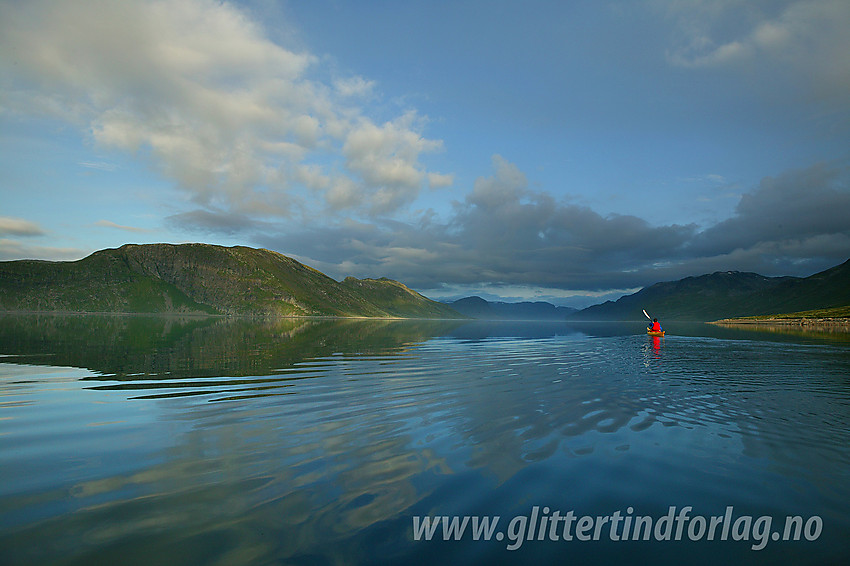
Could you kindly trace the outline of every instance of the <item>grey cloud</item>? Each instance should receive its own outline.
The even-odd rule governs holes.
[[[633,270],[649,260],[674,256],[696,231],[695,225],[654,227],[644,220],[633,216],[615,215],[604,217],[587,207],[559,203],[549,194],[527,190],[524,179],[514,167],[497,158],[494,162],[497,171],[493,177],[479,180],[473,193],[459,209],[452,224],[456,244],[471,243],[475,250],[493,258],[491,266],[499,273],[509,273],[512,281],[566,288],[579,284],[585,289],[597,289],[610,283],[607,273]],[[633,281],[625,286],[635,286]]]
[[[675,256],[696,230],[695,226],[652,226],[644,220],[630,216],[602,216],[586,207],[559,203],[548,194],[529,190],[524,177],[516,167],[497,157],[494,161],[495,175],[477,180],[473,191],[463,202],[457,203],[453,216],[447,223],[426,216],[416,225],[397,222],[367,223],[348,222],[328,228],[317,227],[313,229],[256,237],[260,244],[300,258],[333,276],[386,276],[402,280],[418,289],[436,289],[445,284],[499,284],[541,286],[559,289],[586,289],[627,288],[647,284],[647,275],[639,269],[655,259]]]
[[[783,248],[790,252],[799,247],[801,242],[825,237],[850,236],[850,188],[847,183],[847,171],[821,163],[804,170],[788,172],[774,178],[765,178],[755,190],[742,196],[734,216],[701,232],[691,243],[688,254],[707,257],[729,254],[737,250],[744,250],[773,245],[775,249],[774,255],[783,255]]]
[[[258,245],[280,251],[339,279],[349,276],[395,278],[425,293],[429,290],[524,287],[555,290],[597,292],[631,289],[661,281],[723,270],[755,271],[767,275],[806,275],[846,260],[850,253],[850,195],[847,168],[822,164],[768,178],[742,197],[733,216],[702,231],[695,224],[654,226],[642,218],[624,215],[603,216],[588,207],[558,201],[549,193],[531,190],[524,175],[517,167],[496,155],[491,176],[478,178],[468,196],[456,203],[448,220],[427,211],[415,223],[384,219],[355,220],[335,217],[283,224],[224,209],[200,209],[169,217],[170,226],[210,233],[239,234]]]
[[[215,210],[197,209],[195,210],[166,217],[165,222],[173,228],[191,232],[232,235],[256,229],[264,225],[264,223],[256,220],[247,215],[234,212]]]
[[[656,282],[723,270],[755,271],[767,275],[806,275],[844,261],[850,254],[850,203],[845,170],[821,164],[763,180],[758,187],[743,196],[734,216],[701,232],[696,225],[651,226],[646,220],[632,216],[603,216],[586,207],[557,202],[550,194],[529,190],[524,176],[513,165],[496,157],[493,176],[479,179],[465,201],[457,203],[451,219],[442,223],[427,215],[417,224],[394,222],[348,223],[256,237],[262,245],[290,254],[333,276],[388,277],[399,279],[421,291],[438,290],[454,286],[496,289],[501,285],[570,290],[600,291],[641,287]]]

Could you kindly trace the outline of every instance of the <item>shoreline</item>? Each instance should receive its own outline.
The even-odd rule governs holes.
[[[757,319],[747,318],[730,318],[709,322],[709,324],[722,325],[752,325],[775,326],[811,328],[845,328],[850,332],[850,317],[794,317],[790,318],[761,318]]]
[[[203,319],[207,318],[230,319],[283,319],[306,320],[312,319],[329,320],[390,320],[394,321],[405,320],[467,321],[476,319],[460,318],[434,318],[387,316],[354,316],[332,315],[282,315],[258,313],[246,314],[227,314],[192,312],[131,312],[109,311],[41,311],[17,310],[0,310],[0,316],[5,315],[18,316],[22,315],[55,316],[110,316],[121,317],[128,316],[174,318],[192,318]]]

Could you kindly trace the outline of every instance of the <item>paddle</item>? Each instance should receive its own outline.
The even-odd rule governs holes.
[[[648,314],[644,308],[643,313],[652,323],[652,319]],[[648,327],[647,329],[648,331],[651,330],[651,327]]]

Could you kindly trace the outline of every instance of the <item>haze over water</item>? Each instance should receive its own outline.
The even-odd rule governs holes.
[[[850,342],[827,336],[801,336],[668,324],[666,339],[647,338],[641,324],[480,323],[427,321],[239,320],[136,317],[0,316],[0,505],[0,553],[7,564],[216,564],[521,563],[536,559],[598,563],[840,563],[850,557]],[[662,517],[672,508],[693,507],[691,515],[720,516],[732,505],[735,515],[772,516],[772,531],[781,531],[786,516],[819,517],[823,528],[816,540],[768,541],[757,551],[753,540],[610,541],[527,540],[510,552],[508,535],[502,540],[414,540],[414,516],[499,516],[503,534],[511,518],[556,510],[594,517],[615,513]]]

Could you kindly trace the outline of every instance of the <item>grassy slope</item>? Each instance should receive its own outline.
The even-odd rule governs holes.
[[[386,278],[376,279],[357,279],[349,276],[341,284],[373,303],[380,305],[390,316],[428,318],[460,318],[459,314],[444,304],[433,301],[410,289],[401,283]]]
[[[8,310],[106,312],[174,312],[216,314],[216,309],[192,300],[173,285],[159,279],[135,272],[119,259],[107,254],[89,256],[76,262],[54,262],[32,261],[3,262],[0,266],[0,308]]]
[[[198,244],[175,246],[157,244],[150,246],[126,246],[119,248],[138,269],[171,283],[192,299],[205,304],[209,304],[228,314],[258,314],[288,316],[326,315],[335,316],[387,316],[382,309],[357,296],[329,277],[284,255],[267,250],[242,247],[228,248]]]
[[[799,319],[818,319],[829,318],[833,319],[846,318],[850,319],[850,306],[844,306],[832,308],[819,309],[789,313],[785,313],[731,318],[726,321],[749,321],[772,320]]]
[[[775,295],[772,299],[769,310],[747,313],[753,315],[784,313],[842,307],[850,305],[850,260],[832,268],[803,279],[790,278],[777,287]]]

